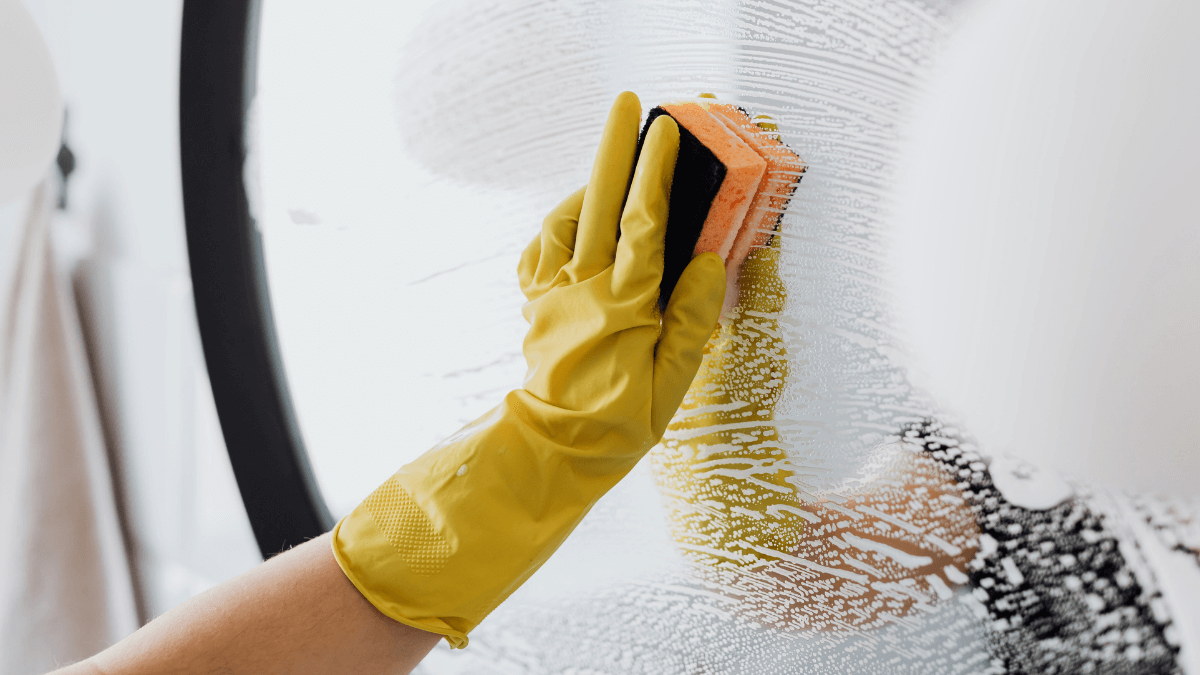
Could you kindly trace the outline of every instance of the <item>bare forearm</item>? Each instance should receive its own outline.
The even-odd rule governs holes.
[[[410,672],[438,641],[439,636],[405,626],[381,614],[350,584],[333,558],[327,535],[300,546],[167,612],[118,644],[87,661],[57,672],[53,675],[156,675],[218,672],[227,674],[314,673],[398,674]]]

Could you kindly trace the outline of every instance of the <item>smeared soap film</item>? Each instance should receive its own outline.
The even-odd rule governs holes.
[[[949,3],[838,1],[659,2],[519,0],[439,3],[398,49],[402,56],[391,98],[406,157],[431,175],[427,184],[460,191],[473,199],[469,222],[448,205],[437,224],[470,241],[528,241],[547,209],[586,180],[592,151],[613,95],[630,88],[647,106],[706,93],[774,120],[781,139],[804,159],[808,169],[771,238],[749,254],[735,302],[708,346],[702,370],[662,445],[596,508],[554,558],[474,632],[466,652],[436,651],[421,673],[1172,673],[1200,641],[1181,617],[1200,597],[1171,595],[1163,555],[1199,570],[1196,507],[1191,503],[1110,494],[992,456],[908,383],[889,311],[889,280],[882,261],[888,241],[889,190],[902,164],[896,149],[907,106],[951,25]],[[488,354],[461,384],[461,396],[488,405],[481,373],[502,373],[510,361]],[[441,282],[483,268],[454,260],[455,246],[447,245],[445,266],[419,285],[432,297],[447,292]],[[494,293],[486,316],[519,315],[519,299]],[[408,313],[415,329],[437,322],[430,309]],[[455,299],[460,312],[475,311],[464,294]],[[416,199],[399,186],[389,199]]]

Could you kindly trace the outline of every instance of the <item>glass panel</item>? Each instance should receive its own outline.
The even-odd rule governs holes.
[[[1146,561],[1156,555],[1200,550],[1200,535],[1186,503],[1148,500],[1118,501],[1016,459],[984,453],[909,381],[895,331],[882,259],[902,121],[924,73],[951,31],[950,4],[916,1],[578,1],[316,3],[265,3],[247,177],[264,237],[273,305],[288,377],[314,469],[334,515],[343,515],[401,465],[490,408],[524,377],[522,301],[515,274],[518,256],[552,206],[584,182],[611,99],[628,88],[648,107],[705,93],[771,119],[780,137],[809,167],[770,240],[750,255],[736,306],[725,318],[692,392],[661,445],[598,505],[552,560],[475,631],[464,653],[438,649],[422,667],[428,673],[791,673],[1170,672],[1180,653],[1181,630]]]

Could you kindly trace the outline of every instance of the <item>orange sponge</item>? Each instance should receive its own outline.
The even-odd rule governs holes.
[[[712,202],[691,255],[697,255],[704,252],[715,252],[724,259],[730,252],[767,166],[765,160],[741,138],[702,106],[695,103],[681,103],[661,106],[666,112],[710,150],[725,168],[725,178]]]
[[[768,134],[740,108],[724,104],[688,102],[662,105],[650,111],[643,130],[639,149],[652,122],[660,115],[671,116],[679,125],[680,143],[670,200],[665,246],[664,270],[660,293],[660,306],[664,307],[680,275],[693,256],[705,252],[715,252],[724,259],[731,292],[727,291],[727,304],[736,302],[737,271],[755,246],[764,245],[769,239],[804,169],[802,161],[777,138]]]
[[[725,259],[727,274],[734,279],[739,268],[754,247],[766,245],[775,230],[806,168],[804,162],[773,133],[775,126],[772,122],[755,123],[743,109],[729,104],[710,104],[707,109],[766,161],[766,168],[744,221]]]

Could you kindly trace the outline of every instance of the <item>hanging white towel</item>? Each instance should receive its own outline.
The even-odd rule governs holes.
[[[87,657],[136,629],[138,624],[131,577],[116,508],[112,481],[71,285],[55,263],[50,227],[52,211],[45,182],[32,195],[23,224],[19,251],[8,279],[0,279],[0,597],[0,675],[38,673]]]

